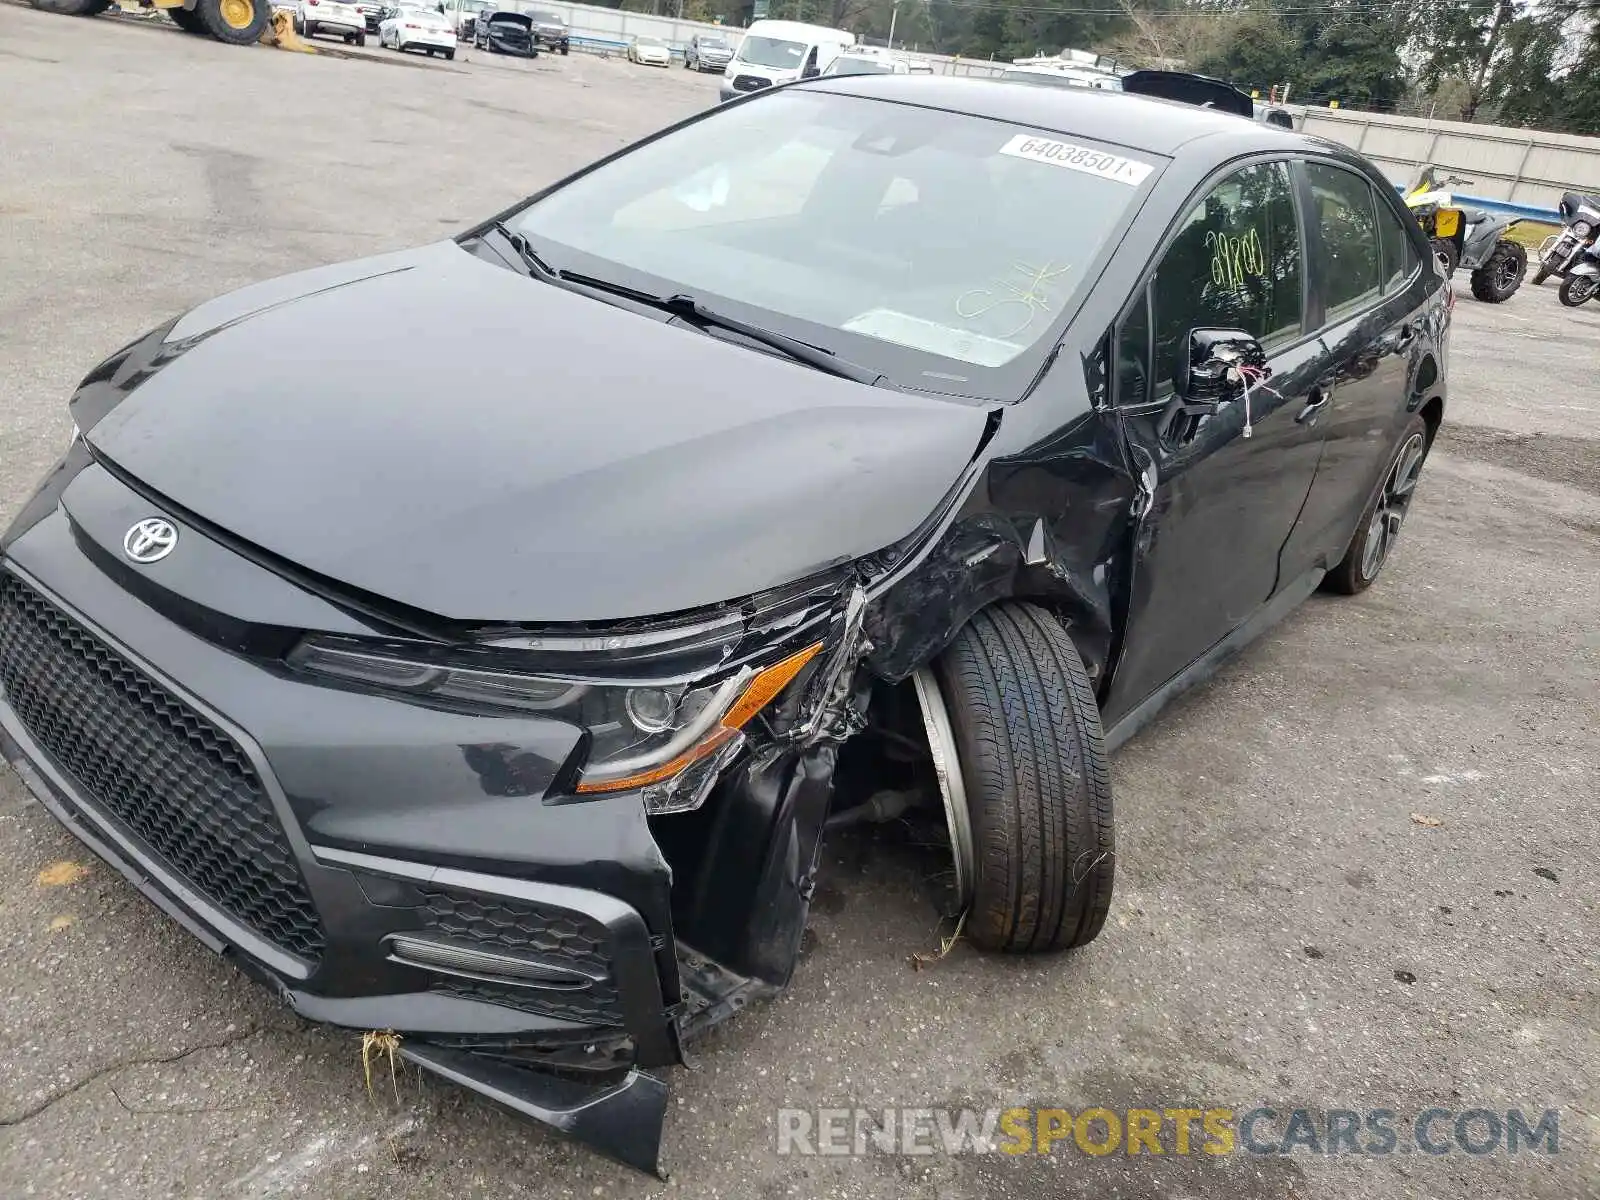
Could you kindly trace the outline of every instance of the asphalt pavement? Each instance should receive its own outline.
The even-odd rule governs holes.
[[[1450,409],[1398,551],[1378,586],[1353,601],[1317,597],[1115,756],[1120,868],[1112,914],[1102,938],[1071,956],[1005,961],[957,944],[943,960],[912,969],[940,933],[921,887],[925,862],[880,831],[830,843],[803,962],[787,996],[744,1013],[703,1045],[695,1069],[671,1071],[665,1184],[633,1173],[449,1085],[362,1061],[358,1036],[307,1025],[172,924],[81,848],[0,767],[0,1196],[442,1198],[641,1196],[1300,1200],[1600,1197],[1600,1024],[1596,850],[1600,839],[1600,307],[1564,311],[1548,286],[1487,307],[1462,290],[1455,316]],[[524,64],[466,52],[451,63],[235,49],[133,19],[63,19],[0,3],[0,521],[10,517],[68,440],[68,392],[104,354],[182,308],[262,276],[444,237],[598,155],[715,101],[716,79],[575,55]],[[1428,1109],[1559,1114],[1557,1149],[1421,1152],[1313,1152],[1303,1141],[1280,1153],[1092,1155],[1062,1141],[1050,1154],[779,1154],[780,1109],[938,1107],[1274,1109],[1257,1134],[1272,1145],[1296,1108],[1326,1129],[1328,1110],[1394,1110],[1401,1126]],[[279,350],[314,360],[316,343]]]

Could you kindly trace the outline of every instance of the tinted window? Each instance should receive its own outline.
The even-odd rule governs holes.
[[[1399,215],[1381,197],[1374,195],[1378,219],[1382,259],[1382,291],[1387,294],[1400,288],[1417,268],[1420,258]]]
[[[1320,232],[1320,245],[1313,257],[1314,273],[1323,288],[1329,320],[1356,310],[1379,296],[1382,269],[1379,237],[1372,188],[1364,177],[1341,168],[1312,163],[1307,169],[1314,199],[1314,216]]]
[[[1291,182],[1285,164],[1275,163],[1247,167],[1221,182],[1181,220],[1176,238],[1160,264],[1154,281],[1157,385],[1170,388],[1177,356],[1191,328],[1240,329],[1268,344],[1298,334],[1302,315],[1302,257]]]

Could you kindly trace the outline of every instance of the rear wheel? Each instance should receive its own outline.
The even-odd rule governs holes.
[[[1439,262],[1445,278],[1450,278],[1459,262],[1459,252],[1454,242],[1448,239],[1440,238],[1433,238],[1430,243],[1435,257]]]
[[[446,49],[443,53],[446,61],[453,61],[455,55],[455,51]]]
[[[1498,243],[1489,260],[1471,274],[1471,290],[1475,298],[1485,303],[1500,303],[1509,299],[1521,286],[1527,265],[1527,250],[1518,243],[1504,240]]]
[[[1323,580],[1326,590],[1348,595],[1358,594],[1371,586],[1389,557],[1409,509],[1429,447],[1425,423],[1420,415],[1414,415],[1407,424],[1377,492],[1370,501],[1362,516],[1358,530],[1344,557]]]
[[[1064,626],[1042,607],[1009,602],[980,611],[958,634],[934,668],[962,788],[971,855],[965,933],[980,948],[1014,952],[1049,951],[1087,944],[1100,932],[1110,904],[1115,869],[1112,800],[1098,707],[1082,661]]]
[[[31,0],[33,7],[41,11],[73,16],[96,16],[111,6],[111,0]]]
[[[1592,276],[1573,275],[1565,279],[1560,287],[1558,298],[1563,305],[1569,307],[1578,307],[1592,298],[1600,284],[1600,280]]]

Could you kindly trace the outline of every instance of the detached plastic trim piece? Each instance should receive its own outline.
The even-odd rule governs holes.
[[[409,1041],[402,1044],[400,1053],[410,1061],[520,1113],[557,1129],[621,1163],[666,1180],[659,1160],[668,1089],[656,1076],[633,1070],[619,1083],[599,1088],[478,1057],[470,1052]]]

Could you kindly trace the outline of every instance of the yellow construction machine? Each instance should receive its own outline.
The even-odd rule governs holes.
[[[274,0],[138,0],[141,9],[163,11],[182,31],[209,36],[226,43],[245,45],[272,38]],[[41,10],[75,16],[95,16],[113,7],[114,0],[31,0],[34,7]]]

